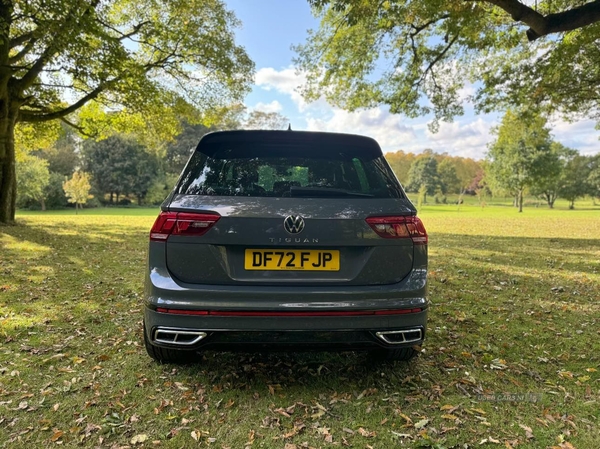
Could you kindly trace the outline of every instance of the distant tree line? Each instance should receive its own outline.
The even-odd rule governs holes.
[[[427,198],[433,196],[436,202],[447,202],[447,195],[511,196],[515,206],[522,212],[524,195],[528,194],[544,200],[551,209],[558,197],[569,201],[569,207],[573,209],[576,199],[588,196],[600,199],[600,155],[586,156],[553,140],[545,118],[535,113],[508,111],[503,118],[501,124],[493,131],[497,139],[490,145],[485,160],[478,161],[468,158],[450,156],[446,153],[438,154],[429,149],[418,155],[401,151],[386,153],[386,158],[408,192],[418,193],[421,200],[427,203]]]
[[[427,203],[427,197],[434,197],[436,202],[446,202],[447,195],[458,194],[475,194],[478,187],[476,181],[483,170],[482,163],[473,159],[455,156],[451,156],[446,153],[435,153],[429,148],[418,154],[408,153],[401,151],[386,153],[386,158],[400,181],[409,192],[420,192],[423,196],[423,201]]]

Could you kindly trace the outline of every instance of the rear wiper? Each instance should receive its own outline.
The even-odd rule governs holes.
[[[344,189],[321,187],[306,187],[292,186],[290,189],[290,195],[293,197],[343,197],[347,196],[362,197],[373,197],[373,195],[349,191]]]

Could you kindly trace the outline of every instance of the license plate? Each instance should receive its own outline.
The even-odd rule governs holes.
[[[308,271],[339,271],[340,263],[339,250],[289,250],[245,249],[245,270],[285,270]]]

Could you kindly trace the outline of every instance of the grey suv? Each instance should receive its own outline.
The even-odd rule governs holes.
[[[151,229],[145,290],[144,337],[148,355],[160,362],[188,362],[202,350],[275,349],[369,350],[389,359],[409,360],[425,337],[428,302],[426,298],[427,253],[427,232],[374,139],[355,135],[290,131],[227,131],[208,134],[202,138]]]

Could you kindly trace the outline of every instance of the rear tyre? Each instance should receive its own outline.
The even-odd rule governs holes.
[[[143,330],[145,347],[148,354],[151,358],[160,363],[187,364],[192,363],[198,359],[197,353],[194,351],[189,351],[176,349],[164,348],[153,345],[148,338],[146,330],[146,326],[144,321]]]
[[[375,350],[371,353],[377,360],[384,361],[408,361],[415,357],[419,352],[411,347],[405,347],[403,348],[383,349],[383,348]]]

